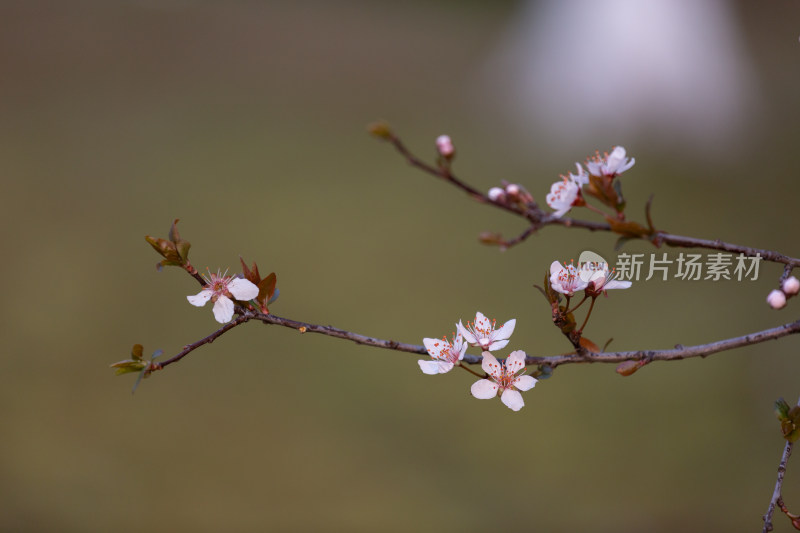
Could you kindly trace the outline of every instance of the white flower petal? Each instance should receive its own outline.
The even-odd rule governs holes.
[[[609,155],[607,159],[607,168],[610,175],[617,172],[624,162],[626,158],[626,151],[623,147],[619,146],[615,146],[612,151]]]
[[[496,351],[501,349],[505,347],[509,342],[509,340],[501,340],[493,342],[489,345],[489,346],[485,348],[487,351]]]
[[[213,313],[217,321],[224,324],[228,322],[232,319],[234,310],[234,304],[230,299],[224,296],[220,296],[214,304],[213,309]]]
[[[453,348],[454,352],[458,353],[458,359],[459,361],[463,359],[467,348],[468,347],[464,340],[462,336],[458,335],[454,341]]]
[[[498,388],[497,384],[487,379],[483,379],[474,383],[471,387],[471,393],[475,398],[482,399],[490,399],[496,396]]]
[[[588,184],[589,180],[588,176],[583,168],[580,164],[581,163],[575,162],[578,173],[579,174],[575,175],[570,173],[571,180],[580,186]]]
[[[517,378],[514,383],[514,387],[522,391],[527,391],[534,387],[538,380],[528,375],[524,375]]]
[[[187,296],[187,299],[192,305],[200,307],[205,305],[211,297],[214,291],[204,289],[196,295]]]
[[[502,327],[495,331],[491,338],[494,340],[500,340],[509,339],[513,333],[516,323],[516,319],[511,319],[505,323]]]
[[[501,401],[508,407],[514,411],[518,411],[524,406],[524,402],[521,394],[514,390],[510,389],[506,389],[501,396]]]
[[[476,312],[476,317],[474,323],[476,330],[491,330],[491,321],[484,315],[480,312]]]
[[[458,333],[465,339],[468,344],[477,345],[479,340],[469,331],[464,327],[461,321],[456,325]]]
[[[438,361],[431,361],[419,360],[418,363],[422,372],[426,374],[431,375],[439,374],[439,366]]]
[[[241,278],[234,278],[228,283],[227,288],[234,298],[238,300],[245,301],[253,299],[258,296],[259,290],[257,286],[248,280]]]
[[[447,348],[448,344],[441,339],[423,338],[423,343],[429,355],[435,359],[439,359],[443,350]]]
[[[525,359],[526,355],[524,351],[518,350],[511,353],[506,360],[505,364],[508,374],[515,374],[521,370],[525,367]]]
[[[500,365],[496,358],[492,354],[487,351],[483,352],[483,358],[481,366],[484,371],[491,376],[499,376],[500,372]]]
[[[608,282],[604,285],[603,290],[618,289],[626,289],[631,287],[632,283],[631,281],[612,280]]]
[[[552,278],[553,276],[557,276],[564,268],[558,261],[553,261],[550,266],[551,280],[551,284],[552,282]]]
[[[443,374],[448,372],[454,368],[454,363],[447,362],[443,361],[439,361],[437,362],[438,366],[438,373]]]

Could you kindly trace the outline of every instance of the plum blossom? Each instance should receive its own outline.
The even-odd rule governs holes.
[[[423,342],[427,351],[434,361],[419,360],[418,363],[423,373],[431,375],[447,373],[457,364],[463,359],[467,346],[463,339],[462,335],[458,334],[454,336],[452,343],[448,342],[445,336],[443,339],[424,338]]]
[[[615,270],[609,271],[608,263],[585,262],[581,265],[580,274],[580,278],[587,283],[586,290],[587,294],[591,296],[596,296],[608,290],[615,289],[626,289],[632,286],[631,281],[623,281],[615,279],[617,275]]]
[[[490,352],[483,352],[482,369],[488,374],[489,378],[480,380],[474,383],[471,388],[471,392],[474,397],[480,399],[491,399],[501,392],[501,401],[508,407],[514,411],[518,411],[524,406],[524,402],[519,391],[527,391],[534,387],[538,380],[528,375],[518,375],[519,371],[524,371],[526,354],[519,350],[511,353],[505,361],[499,362]]]
[[[610,154],[604,153],[601,158],[599,151],[592,157],[587,159],[586,166],[590,174],[600,177],[604,176],[612,178],[619,175],[633,166],[635,162],[635,158],[630,158],[630,161],[626,156],[626,150],[621,146],[615,146]]]
[[[573,264],[561,264],[557,261],[554,261],[549,268],[551,273],[550,280],[551,287],[556,291],[567,296],[572,296],[575,292],[583,290],[588,286],[588,279],[583,279],[578,270]]]
[[[465,327],[460,320],[456,326],[458,333],[463,336],[467,343],[487,351],[492,351],[500,349],[506,346],[510,337],[514,330],[516,321],[515,319],[511,319],[499,328],[495,328],[496,320],[490,320],[478,311],[474,322],[469,322]]]
[[[546,197],[546,202],[551,208],[555,210],[554,216],[561,217],[569,211],[577,199],[580,189],[578,185],[564,177],[562,181],[553,183],[550,193]]]
[[[582,185],[588,184],[589,179],[584,170],[577,162],[578,175],[570,173],[567,176],[561,175],[561,181],[553,183],[550,193],[546,197],[546,201],[549,206],[556,211],[553,216],[560,217],[570,210],[571,206],[583,205],[583,199],[580,193]]]
[[[187,296],[188,301],[195,306],[202,307],[210,300],[214,301],[213,313],[216,320],[220,323],[227,323],[233,318],[234,306],[232,298],[242,301],[250,300],[258,296],[259,288],[251,282],[245,279],[218,273],[209,273],[208,277],[204,275],[207,284],[198,294]]]

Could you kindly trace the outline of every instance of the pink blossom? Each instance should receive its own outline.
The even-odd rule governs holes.
[[[463,336],[468,344],[482,348],[483,350],[492,351],[500,349],[506,346],[510,337],[514,330],[516,319],[511,319],[499,328],[495,328],[496,321],[487,319],[482,313],[477,312],[476,317],[474,322],[470,322],[466,326],[462,325],[461,321],[456,325],[458,333]]]
[[[615,146],[612,150],[611,154],[605,153],[601,157],[598,151],[595,156],[587,159],[586,166],[590,174],[600,177],[604,176],[609,177],[614,177],[619,175],[633,166],[635,162],[634,157],[629,160],[626,156],[626,150],[621,146]]]
[[[517,375],[524,371],[526,354],[522,351],[513,351],[505,361],[500,362],[489,352],[483,352],[482,369],[488,374],[489,378],[480,380],[474,383],[471,388],[471,392],[474,397],[480,399],[491,399],[501,392],[501,401],[508,407],[514,411],[518,411],[524,406],[524,402],[519,391],[527,391],[534,387],[537,380],[530,375]]]
[[[258,286],[245,279],[232,276],[220,275],[219,271],[215,274],[209,273],[209,276],[203,276],[207,283],[197,295],[186,296],[188,300],[192,305],[200,307],[205,305],[210,300],[214,302],[213,311],[216,320],[221,323],[227,323],[233,318],[234,306],[232,298],[242,301],[250,300],[256,297],[259,292]]]
[[[626,289],[631,287],[631,281],[624,281],[615,279],[617,275],[615,270],[609,271],[608,263],[600,263],[586,262],[581,265],[580,276],[587,284],[586,290],[589,295],[595,296],[608,290],[617,289]]]
[[[427,351],[434,361],[419,360],[418,363],[423,372],[430,375],[447,373],[457,364],[463,359],[467,346],[460,334],[455,335],[452,343],[448,342],[446,337],[442,339],[424,338],[423,342]]]
[[[574,293],[585,289],[588,284],[588,280],[584,280],[579,274],[578,268],[571,264],[566,264],[562,265],[558,261],[554,261],[550,267],[551,276],[550,277],[550,285],[556,291],[571,297]]]

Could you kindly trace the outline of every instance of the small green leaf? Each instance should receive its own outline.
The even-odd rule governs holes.
[[[776,415],[780,421],[788,418],[789,414],[790,407],[786,401],[782,398],[777,399],[774,404]]]
[[[110,365],[111,368],[115,368],[115,375],[120,375],[128,373],[136,372],[140,371],[148,366],[148,364],[140,360],[134,360],[124,360]]]
[[[180,263],[182,264],[188,261],[188,255],[191,245],[190,241],[180,240],[176,242],[176,250],[182,262]]]

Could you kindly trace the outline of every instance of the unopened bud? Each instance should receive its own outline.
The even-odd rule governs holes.
[[[503,201],[505,197],[505,192],[502,188],[496,187],[492,187],[488,192],[488,198],[493,201],[497,202],[498,201]]]
[[[506,187],[506,191],[509,195],[514,196],[518,196],[520,193],[520,186],[516,184],[510,184]]]
[[[392,136],[392,132],[390,127],[388,123],[381,121],[370,124],[368,127],[368,131],[373,135],[380,138],[386,139],[390,139]]]
[[[769,293],[767,298],[767,302],[771,308],[775,309],[779,309],[783,308],[786,304],[786,295],[780,290],[774,290]]]
[[[783,281],[782,285],[782,289],[784,293],[788,296],[792,296],[797,295],[800,291],[800,280],[793,276],[791,276]]]
[[[448,135],[441,135],[436,139],[436,143],[437,149],[440,155],[446,159],[452,159],[455,153],[454,146],[451,139]]]

